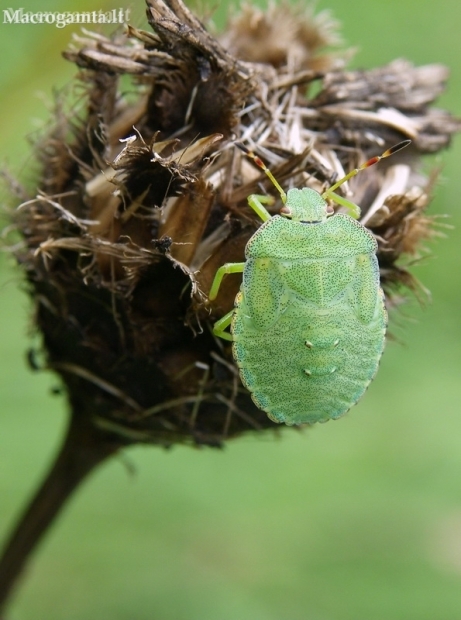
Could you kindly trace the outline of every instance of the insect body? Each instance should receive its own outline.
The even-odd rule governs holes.
[[[356,206],[333,192],[337,187],[363,169],[407,146],[408,140],[395,146],[352,171],[321,195],[310,188],[292,189],[286,194],[260,159],[240,145],[265,172],[279,191],[284,204],[279,215],[271,216],[262,204],[272,201],[266,196],[251,195],[248,199],[249,204],[264,222],[246,244],[246,263],[228,263],[218,270],[210,290],[209,299],[215,299],[224,274],[243,272],[242,286],[235,300],[235,308],[214,325],[214,334],[233,342],[233,353],[243,383],[250,391],[255,404],[267,413],[273,421],[290,425],[319,422],[338,418],[358,401],[375,375],[384,346],[387,317],[379,281],[379,269],[376,256],[377,244],[372,234],[355,219],[345,214],[331,215],[325,198],[330,198],[349,208],[357,218],[360,212]],[[224,330],[230,325],[231,333]]]

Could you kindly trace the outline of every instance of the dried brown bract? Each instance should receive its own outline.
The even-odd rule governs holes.
[[[395,289],[415,284],[404,264],[418,255],[421,242],[432,234],[431,219],[425,212],[429,199],[429,183],[417,170],[419,156],[445,148],[461,124],[447,112],[430,107],[444,87],[448,70],[438,65],[415,67],[403,59],[370,71],[344,71],[349,52],[341,52],[337,25],[327,13],[273,5],[265,12],[247,4],[217,41],[179,0],[150,0],[146,14],[153,33],[128,27],[126,34],[109,39],[88,32],[77,38],[65,57],[78,64],[80,97],[68,113],[61,112],[39,150],[44,169],[38,192],[21,206],[15,219],[25,243],[15,254],[27,275],[50,368],[61,374],[69,395],[74,422],[84,423],[118,446],[140,441],[166,445],[182,442],[217,446],[234,435],[275,426],[253,403],[240,382],[227,346],[214,338],[209,325],[232,306],[239,278],[229,276],[215,304],[207,304],[207,292],[217,268],[225,262],[243,261],[245,243],[259,224],[245,202],[248,193],[271,189],[263,175],[232,146],[235,139],[248,143],[264,158],[284,187],[308,185],[320,190],[353,167],[402,139],[411,138],[413,146],[353,180],[341,190],[362,207],[362,221],[377,235],[384,287],[391,305]]]

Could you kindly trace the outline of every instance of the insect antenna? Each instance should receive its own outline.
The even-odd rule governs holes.
[[[381,155],[373,157],[357,168],[351,171],[329,188],[321,195],[325,199],[340,186],[351,178],[358,174],[361,171],[377,163],[384,158],[390,157],[397,152],[406,147],[411,143],[411,140],[404,140],[384,151]]]
[[[283,203],[285,204],[287,199],[287,195],[275,178],[270,170],[266,165],[254,152],[250,150],[240,142],[235,142],[235,146],[236,146],[246,154],[249,158],[253,160],[258,167],[263,170],[268,177],[279,192],[281,198]]]

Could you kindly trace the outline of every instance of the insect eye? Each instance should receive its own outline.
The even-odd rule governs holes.
[[[290,208],[286,205],[284,205],[280,210],[280,214],[288,217],[292,216],[292,212]]]

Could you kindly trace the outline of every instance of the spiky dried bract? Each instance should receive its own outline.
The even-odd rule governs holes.
[[[252,63],[266,63],[278,68],[288,66],[293,70],[327,71],[344,64],[344,59],[332,53],[325,53],[325,46],[339,46],[342,42],[339,32],[339,23],[333,19],[329,11],[324,10],[316,15],[312,6],[295,5],[283,2],[279,4],[270,4],[266,11],[247,3],[243,5],[239,14],[230,20],[228,27],[221,37],[221,43],[236,57]]]
[[[224,263],[243,261],[245,244],[258,225],[245,200],[251,192],[273,191],[264,176],[231,145],[234,138],[252,144],[285,188],[307,186],[320,190],[351,168],[407,137],[414,145],[355,178],[342,190],[362,207],[363,222],[378,236],[383,282],[391,304],[393,289],[414,284],[401,256],[417,256],[420,241],[430,235],[430,218],[424,214],[430,195],[426,179],[414,172],[419,154],[444,148],[461,124],[446,112],[429,107],[444,87],[447,71],[439,65],[417,68],[402,60],[372,71],[344,72],[341,67],[349,53],[329,49],[339,43],[336,25],[329,16],[286,6],[271,6],[266,13],[247,5],[217,42],[179,0],[153,0],[148,3],[148,19],[154,33],[129,27],[126,34],[111,39],[85,33],[65,55],[80,67],[78,106],[64,114],[61,108],[47,137],[39,146],[43,167],[38,194],[23,204],[15,217],[25,243],[16,253],[27,274],[49,365],[64,378],[74,415],[89,421],[122,444],[143,441],[166,445],[177,442],[216,445],[243,432],[275,426],[255,405],[239,380],[228,348],[211,336],[210,323],[232,307],[239,277],[228,276],[216,301],[208,305],[206,295],[217,268]]]
[[[379,132],[382,138],[393,137],[397,131],[411,139],[420,153],[435,152],[448,145],[452,134],[459,130],[459,119],[455,119],[447,111],[428,108],[443,91],[448,77],[448,69],[439,63],[415,68],[409,61],[397,60],[386,66],[368,71],[340,72],[332,72],[324,78],[322,90],[309,105],[319,110],[316,126],[324,132],[333,119],[339,120],[342,125],[359,131],[371,125],[381,125]],[[345,134],[345,138],[351,139],[352,135]],[[384,133],[387,126],[388,134]]]

